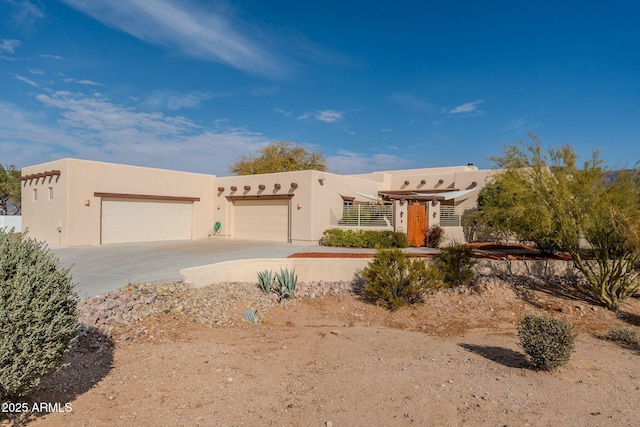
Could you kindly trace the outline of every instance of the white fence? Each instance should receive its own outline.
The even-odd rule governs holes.
[[[340,217],[340,219],[332,209],[331,212],[330,224],[336,226],[371,227],[393,227],[393,205],[353,205],[344,207]]]

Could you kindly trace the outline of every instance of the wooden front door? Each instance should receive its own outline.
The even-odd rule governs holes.
[[[408,245],[414,247],[420,247],[425,245],[427,226],[427,222],[426,207],[416,202],[417,203],[408,206],[407,215],[408,217],[407,221]]]

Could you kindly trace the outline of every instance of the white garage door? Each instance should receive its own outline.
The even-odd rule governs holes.
[[[234,201],[234,238],[243,239],[289,242],[289,200],[246,200],[246,201]]]
[[[120,199],[102,199],[101,238],[102,244],[132,242],[191,239],[192,223],[192,202],[186,202]]]

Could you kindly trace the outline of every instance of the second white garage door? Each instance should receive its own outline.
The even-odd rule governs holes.
[[[274,241],[285,242],[289,242],[289,200],[249,200],[241,201],[239,200],[234,202],[234,237],[238,239],[244,239]]]
[[[132,242],[175,240],[186,240],[191,239],[192,231],[192,202],[156,201],[121,199],[102,199],[101,244]]]

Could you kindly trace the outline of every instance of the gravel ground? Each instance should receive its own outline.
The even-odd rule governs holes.
[[[98,329],[121,340],[129,340],[148,333],[148,329],[140,325],[142,319],[163,313],[208,326],[234,326],[246,322],[242,315],[247,311],[256,311],[255,319],[268,311],[279,302],[275,294],[264,294],[255,283],[229,282],[214,284],[201,288],[191,288],[180,282],[165,284],[137,284],[124,287],[103,295],[99,295],[82,301],[79,306],[79,322],[81,326],[80,336],[85,336],[90,329]],[[295,298],[331,295],[352,294],[362,288],[360,283],[349,282],[320,282],[298,283],[294,294]],[[282,300],[285,305],[295,304],[295,300]]]

